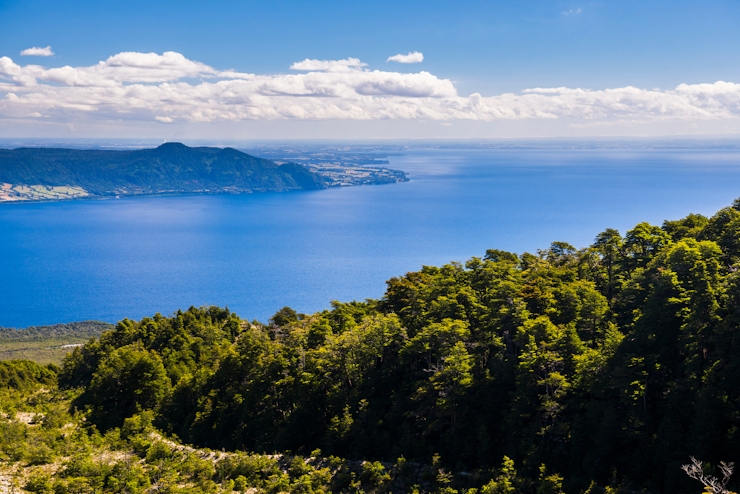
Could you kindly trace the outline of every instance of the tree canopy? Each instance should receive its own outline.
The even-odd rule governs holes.
[[[364,460],[437,462],[453,470],[493,472],[484,492],[522,492],[582,492],[596,485],[654,492],[692,492],[697,489],[679,468],[693,455],[715,465],[740,456],[740,201],[709,218],[695,214],[657,226],[642,222],[623,235],[610,228],[597,235],[593,245],[579,250],[562,241],[532,255],[490,250],[482,257],[419,270],[388,280],[385,295],[378,300],[332,304],[332,309],[308,315],[284,307],[266,324],[245,321],[225,309],[207,307],[134,321],[127,320],[68,356],[60,376],[62,386],[84,388],[76,406],[91,410],[90,419],[103,429],[122,425],[128,415],[146,409],[153,410],[157,426],[195,445],[262,452],[291,451],[304,455],[319,447],[328,454]]]

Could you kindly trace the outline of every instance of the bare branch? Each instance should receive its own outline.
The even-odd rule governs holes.
[[[734,470],[734,462],[720,462],[719,467],[722,474],[722,480],[710,475],[705,475],[703,471],[702,462],[691,456],[691,464],[685,465],[681,467],[686,473],[691,478],[699,481],[714,494],[730,494],[730,492],[726,487]]]
[[[734,469],[734,462],[727,462],[721,461],[719,465],[720,470],[723,476],[723,480],[722,482],[724,486],[728,483],[729,479],[733,473]]]

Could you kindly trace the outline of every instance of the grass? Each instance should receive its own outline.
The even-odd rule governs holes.
[[[51,339],[43,341],[32,342],[16,341],[0,342],[0,360],[30,360],[42,364],[52,363],[58,365],[60,365],[64,357],[75,348],[68,345],[80,345],[86,342],[88,338],[75,338],[71,337],[62,339]]]

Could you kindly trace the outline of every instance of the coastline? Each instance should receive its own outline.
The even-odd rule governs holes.
[[[44,203],[63,202],[116,200],[130,198],[169,197],[194,196],[217,195],[234,195],[272,193],[286,193],[304,191],[311,191],[335,189],[364,186],[368,185],[373,186],[391,185],[399,183],[409,182],[411,180],[405,177],[405,180],[399,180],[395,182],[382,182],[366,184],[366,183],[351,184],[345,183],[334,185],[330,185],[322,189],[289,188],[280,190],[262,189],[257,189],[234,191],[175,191],[148,193],[125,193],[100,195],[96,194],[92,194],[68,197],[5,199],[0,195],[0,205],[10,205]]]

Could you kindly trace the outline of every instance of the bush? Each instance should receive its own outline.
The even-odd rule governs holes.
[[[90,454],[79,454],[72,458],[65,464],[60,476],[65,477],[82,477],[91,478],[95,477],[104,478],[110,473],[111,468],[105,463],[95,461]]]
[[[173,454],[172,448],[162,441],[155,441],[148,449],[146,455],[146,460],[149,464],[158,460],[163,460],[171,458]]]
[[[306,463],[304,458],[301,456],[295,456],[291,462],[289,469],[290,476],[293,478],[298,478],[312,471],[312,467]]]
[[[25,443],[27,427],[23,424],[16,421],[0,421],[0,452],[2,455],[0,459],[8,459],[12,461],[19,461],[23,459],[25,455],[26,443]]]
[[[143,467],[139,463],[121,462],[114,465],[108,478],[106,483],[107,487],[115,492],[124,492],[128,494],[138,494],[143,492],[151,486],[149,477]]]
[[[378,487],[387,482],[390,481],[390,476],[386,471],[384,466],[379,462],[364,462],[362,466],[362,471],[361,478],[364,483],[372,487]]]
[[[211,461],[202,459],[193,454],[187,454],[180,467],[181,473],[187,476],[196,483],[201,484],[212,479],[216,473],[214,465]]]
[[[51,408],[44,416],[41,422],[41,426],[45,429],[52,429],[59,428],[63,426],[68,423],[72,422],[71,416],[66,412],[58,408]]]
[[[269,494],[277,494],[291,491],[290,486],[290,481],[289,476],[283,473],[279,473],[270,476],[266,482],[265,491]]]
[[[60,479],[56,479],[53,484],[53,490],[55,494],[93,494],[95,491],[87,478],[81,477],[70,477],[72,478]]]
[[[264,455],[249,455],[244,453],[231,455],[218,462],[216,468],[218,480],[235,479],[243,477],[248,485],[252,487],[263,487],[269,477],[280,473],[280,469],[277,461]]]
[[[52,463],[56,456],[54,450],[45,443],[40,443],[29,446],[27,453],[27,460],[30,465],[42,465]]]
[[[50,386],[56,384],[57,374],[55,371],[55,367],[43,366],[30,361],[22,360],[12,360],[10,361],[0,361],[0,388],[9,388],[22,391],[27,390],[41,386]]]
[[[50,476],[44,473],[33,473],[28,479],[28,480],[24,486],[24,489],[31,492],[39,494],[48,494],[53,492],[53,487]]]
[[[243,493],[249,488],[249,485],[246,478],[242,475],[239,475],[235,480],[234,478],[233,490]]]

